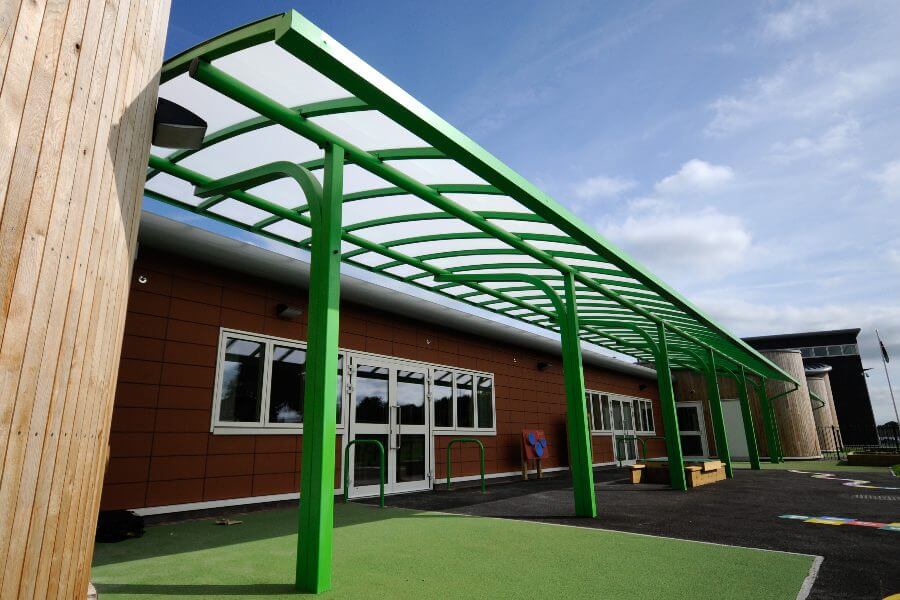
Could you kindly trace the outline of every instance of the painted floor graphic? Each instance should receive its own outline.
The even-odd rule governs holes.
[[[836,526],[847,525],[873,528],[888,531],[900,532],[900,522],[885,523],[881,522],[864,521],[851,518],[828,516],[823,516],[813,517],[805,515],[798,515],[789,514],[780,516],[779,518],[794,520],[800,520],[807,523]]]
[[[813,478],[844,482],[843,485],[851,487],[882,490],[900,490],[900,487],[895,487],[872,485],[870,481],[866,480],[843,478],[837,477],[832,473],[803,471],[795,470],[789,470],[789,472],[809,475]]]

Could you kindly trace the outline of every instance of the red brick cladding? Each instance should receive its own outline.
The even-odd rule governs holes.
[[[110,462],[104,485],[102,504],[103,509],[143,507],[293,492],[298,489],[302,436],[254,435],[213,435],[209,433],[219,327],[224,327],[301,340],[306,340],[305,316],[292,323],[275,318],[275,306],[281,302],[305,307],[306,291],[143,248],[134,270],[112,426]],[[488,473],[518,471],[520,432],[523,427],[544,428],[551,448],[545,467],[566,465],[565,402],[559,358],[453,331],[366,307],[345,304],[342,308],[340,345],[345,348],[489,372],[495,375],[498,435],[481,437],[486,447]],[[585,375],[588,388],[656,399],[655,382],[587,366]],[[454,475],[478,474],[478,455],[474,447],[454,447]],[[435,437],[436,477],[444,476],[447,436]],[[594,437],[595,462],[611,461],[609,437]],[[535,366],[543,360],[554,364],[541,372]],[[136,281],[141,274],[148,279],[143,285]]]

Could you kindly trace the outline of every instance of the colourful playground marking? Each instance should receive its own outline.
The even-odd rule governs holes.
[[[863,521],[851,518],[824,516],[813,517],[804,515],[787,514],[779,516],[779,518],[791,520],[800,520],[806,523],[835,526],[849,525],[854,526],[874,528],[879,530],[900,532],[900,523],[895,522],[889,523]]]
[[[900,490],[900,487],[895,487],[871,485],[871,482],[867,480],[843,478],[837,477],[831,473],[813,472],[794,470],[792,469],[788,472],[805,474],[809,475],[813,478],[844,482],[843,485],[851,487],[870,489],[889,490]]]

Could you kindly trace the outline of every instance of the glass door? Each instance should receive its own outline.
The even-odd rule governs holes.
[[[351,355],[350,360],[352,378],[350,386],[350,411],[349,440],[372,439],[382,442],[386,455],[385,493],[426,489],[430,488],[430,441],[428,437],[427,369],[415,364],[379,359],[374,357]],[[379,453],[375,444],[354,444],[349,455],[350,464],[344,467],[350,469],[350,495],[355,497],[378,494],[379,472]]]
[[[629,399],[612,398],[610,404],[612,415],[613,443],[616,460],[626,464],[633,464],[636,458],[636,440],[622,440],[621,436],[635,436],[635,429],[632,403]]]
[[[677,420],[682,449],[683,457],[704,457],[708,455],[705,427],[701,403],[678,403],[676,406]]]

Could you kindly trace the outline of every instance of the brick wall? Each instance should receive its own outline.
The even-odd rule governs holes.
[[[154,506],[293,492],[298,490],[302,435],[210,435],[216,355],[220,328],[224,327],[305,341],[306,335],[305,315],[293,322],[276,319],[276,304],[306,305],[306,291],[199,263],[143,247],[134,269],[111,433],[111,454],[102,498],[102,509]],[[521,428],[541,428],[546,432],[550,448],[544,467],[566,466],[565,399],[559,358],[398,317],[393,314],[346,303],[342,307],[340,344],[343,348],[494,373],[498,435],[480,437],[486,447],[486,468],[489,473],[518,471]],[[585,374],[587,388],[653,399],[658,434],[661,430],[655,382],[587,366]],[[478,451],[473,445],[454,447],[453,476],[478,474]],[[594,436],[595,463],[612,461],[610,436]],[[448,436],[435,436],[436,477],[444,476]],[[542,372],[535,367],[539,361],[553,364]]]

